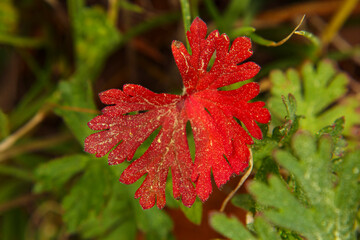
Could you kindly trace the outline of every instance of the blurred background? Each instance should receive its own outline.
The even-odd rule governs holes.
[[[154,209],[143,212],[133,198],[137,186],[125,186],[117,181],[123,167],[107,167],[106,158],[96,159],[83,152],[83,139],[93,132],[85,125],[103,106],[96,97],[99,92],[112,88],[120,88],[127,83],[140,84],[155,92],[182,93],[182,82],[171,53],[170,45],[173,40],[185,41],[184,27],[180,1],[172,0],[0,0],[0,221],[0,240],[33,239],[205,239],[220,237],[207,225],[207,218],[211,210],[218,209],[229,191],[234,188],[239,178],[235,178],[220,191],[215,188],[209,200],[203,205],[201,225],[189,221],[175,200],[162,211]],[[360,1],[348,0],[251,0],[190,0],[191,17],[200,16],[208,25],[210,31],[218,28],[221,33],[227,33],[232,40],[238,36],[245,35],[252,38],[254,54],[251,59],[263,68],[254,80],[260,83],[262,90],[261,98],[266,101],[272,86],[268,76],[272,69],[299,68],[305,61],[331,60],[339,70],[345,72],[349,76],[348,95],[360,95]],[[302,35],[296,34],[283,44],[275,47],[276,43],[287,37],[300,22],[303,15],[307,15],[298,30],[305,30]],[[348,137],[360,141],[360,126],[353,126]],[[245,212],[230,206],[227,210],[243,219]]]

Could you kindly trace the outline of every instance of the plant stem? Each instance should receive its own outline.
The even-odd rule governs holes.
[[[109,5],[108,16],[109,20],[111,21],[114,26],[116,26],[117,21],[118,17],[118,0],[108,0]]]
[[[11,148],[6,151],[2,152],[0,156],[0,162],[4,161],[9,158],[25,153],[33,151],[40,150],[54,146],[55,146],[61,143],[69,140],[73,138],[73,136],[69,134],[61,134],[63,135],[58,135],[53,137],[39,140],[33,140],[27,144],[25,144]]]
[[[185,35],[185,37],[188,30],[189,32],[190,28],[191,17],[189,1],[187,0],[180,0],[181,7],[183,19]],[[191,51],[189,43],[186,37],[186,40],[187,48],[189,52]]]
[[[220,212],[224,212],[225,209],[228,203],[235,194],[238,191],[249,176],[251,174],[253,167],[253,157],[251,149],[250,148],[249,166],[247,170],[243,176],[240,180],[238,184],[234,190],[230,192],[226,198],[223,202],[220,209]]]
[[[0,43],[5,44],[12,45],[10,46],[21,48],[38,48],[44,45],[44,43],[43,39],[39,39],[26,37],[14,36],[6,34],[0,34]]]
[[[48,110],[44,108],[41,108],[35,115],[32,119],[14,133],[8,137],[3,141],[0,144],[0,152],[4,152],[4,151],[12,146],[18,140],[29,132],[34,128],[40,123],[41,123],[46,116],[48,112]]]
[[[1,165],[0,166],[0,174],[2,175],[6,175],[15,177],[26,181],[30,181],[30,182],[34,181],[34,176],[29,172],[25,170],[17,168],[18,167],[7,166],[3,164]]]

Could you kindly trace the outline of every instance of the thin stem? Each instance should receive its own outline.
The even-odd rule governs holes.
[[[42,108],[36,114],[33,118],[22,127],[16,131],[16,132],[9,136],[4,140],[0,143],[0,152],[2,152],[14,145],[17,140],[18,140],[29,132],[44,120],[49,110]]]
[[[29,143],[14,147],[11,148],[3,152],[0,156],[0,162],[4,161],[14,156],[20,155],[21,154],[38,150],[46,149],[47,148],[58,145],[73,138],[73,136],[69,134],[61,134],[63,135],[58,135],[53,137],[39,140],[33,140]]]
[[[268,46],[275,47],[280,46],[290,39],[295,32],[296,34],[296,32],[303,22],[305,18],[305,15],[303,15],[303,16],[298,24],[292,32],[286,37],[280,41],[278,42],[274,42],[268,45]]]
[[[84,108],[68,106],[63,106],[55,104],[51,104],[60,109],[68,111],[77,112],[93,114],[99,114],[102,113],[98,110],[94,109]]]
[[[181,7],[183,19],[185,34],[186,37],[187,30],[188,32],[190,29],[191,16],[190,9],[189,1],[187,0],[180,0]],[[188,40],[186,40],[187,46],[188,51],[190,52],[190,46]]]
[[[5,44],[7,44],[15,47],[24,48],[38,48],[45,44],[44,43],[43,39],[39,39],[24,37],[8,35],[9,34],[0,34],[0,43]]]
[[[116,26],[117,21],[118,17],[118,0],[108,0],[109,5],[108,16],[109,20],[111,21],[114,26]]]
[[[253,157],[251,149],[250,148],[249,166],[247,170],[243,176],[240,180],[236,188],[232,191],[230,193],[223,202],[220,209],[220,212],[224,212],[225,209],[228,203],[239,189],[240,189],[243,184],[249,176],[251,174],[253,167]]]
[[[33,182],[34,180],[34,176],[28,171],[15,167],[9,166],[2,164],[0,166],[0,174],[2,175],[6,175],[14,177],[27,181]]]

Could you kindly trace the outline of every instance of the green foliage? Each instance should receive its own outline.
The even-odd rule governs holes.
[[[145,211],[131,198],[137,186],[128,188],[129,187],[119,184],[117,180],[120,168],[116,167],[111,168],[103,161],[106,159],[93,159],[89,156],[80,154],[70,156],[57,159],[41,165],[37,170],[36,175],[39,180],[35,188],[35,192],[42,192],[51,190],[56,191],[62,196],[62,204],[64,211],[63,219],[67,227],[68,232],[73,233],[80,233],[84,238],[119,239],[134,239],[138,231],[142,231],[147,237],[147,239],[168,239],[172,227],[172,222],[166,214],[156,209]],[[71,191],[66,194],[63,189],[70,183],[72,184]]]
[[[199,199],[197,199],[194,203],[191,208],[189,208],[183,205],[183,204],[180,200],[174,199],[172,190],[173,186],[172,181],[167,181],[166,188],[166,192],[167,206],[174,209],[180,209],[187,219],[194,224],[199,225],[201,224],[202,220],[203,209],[203,205]]]
[[[335,179],[331,169],[332,161],[333,143],[330,135],[322,135],[318,140],[306,132],[298,132],[292,140],[292,153],[284,150],[279,150],[274,153],[276,161],[295,176],[296,181],[303,190],[306,200],[306,205],[296,195],[292,193],[279,176],[274,175],[270,177],[267,184],[258,180],[251,183],[249,190],[255,196],[256,202],[266,207],[262,213],[268,221],[281,228],[296,232],[307,239],[355,239],[354,224],[360,199],[360,188],[358,181],[360,174],[360,151],[348,154],[338,166]],[[215,214],[211,219],[213,228],[231,239],[254,239],[246,229],[234,218],[228,218],[224,215]],[[255,231],[261,239],[280,239],[263,219],[258,217],[254,224]],[[258,219],[264,228],[257,226]],[[283,230],[278,233],[283,235]]]
[[[318,142],[312,136],[307,133],[298,133],[293,140],[293,148],[294,154],[284,151],[276,151],[275,156],[276,160],[290,172],[293,173],[296,179],[304,190],[309,206],[305,206],[291,194],[278,177],[273,176],[269,180],[269,186],[259,182],[255,182],[251,185],[250,190],[261,204],[273,207],[273,209],[266,210],[264,214],[270,221],[277,225],[297,232],[309,239],[333,239],[338,237],[340,239],[355,239],[355,233],[352,224],[355,218],[360,195],[360,190],[357,180],[359,176],[359,152],[349,154],[341,165],[341,169],[339,172],[339,183],[334,182],[331,170],[331,155],[333,146],[330,136],[325,136],[321,137]],[[352,196],[349,198],[343,196],[351,192]],[[345,178],[341,178],[345,174],[350,174]]]
[[[193,205],[191,208],[186,207],[180,202],[178,202],[179,206],[181,210],[190,221],[195,224],[200,225],[202,220],[202,204],[201,202],[197,200]]]
[[[231,217],[229,218],[224,214],[220,213],[216,213],[211,216],[210,221],[211,226],[216,230],[225,236],[231,239],[235,240],[246,239],[251,240],[255,240],[256,238],[252,236],[252,234],[247,230],[245,228],[235,217]]]
[[[95,106],[93,98],[92,89],[90,83],[87,81],[80,82],[75,80],[73,81],[65,82],[60,82],[57,93],[55,103],[58,104],[58,107],[54,109],[55,113],[62,117],[65,122],[69,128],[78,140],[81,145],[85,138],[85,137],[91,134],[91,130],[83,127],[92,118],[96,115]]]
[[[105,197],[109,195],[109,187],[108,183],[111,182],[107,179],[112,175],[109,174],[111,170],[110,169],[99,166],[99,164],[91,164],[87,170],[76,183],[72,188],[70,193],[63,200],[63,205],[65,213],[64,216],[64,220],[67,224],[69,232],[74,232],[80,224],[87,220],[87,219],[93,215],[98,215],[101,208],[105,201]],[[86,190],[91,188],[91,191]]]
[[[160,8],[126,0],[110,1],[106,6],[96,1],[74,0],[62,1],[0,0],[0,79],[3,89],[1,106],[7,107],[0,110],[0,145],[26,129],[26,133],[9,146],[0,151],[0,240],[25,239],[145,239],[174,239],[173,230],[181,227],[177,219],[171,218],[166,210],[151,209],[144,211],[133,197],[139,183],[129,186],[118,183],[118,178],[125,166],[107,166],[106,158],[98,159],[83,153],[83,139],[93,132],[86,125],[99,112],[93,97],[106,87],[118,87],[124,82],[106,68],[133,68],[140,73],[134,78],[127,69],[115,74],[126,74],[126,81],[138,83],[146,78],[149,87],[170,86],[167,76],[174,78],[172,70],[163,67],[170,56],[170,42],[160,42],[161,37],[171,34],[175,39],[184,40],[183,30],[179,32],[181,13],[180,4],[165,4]],[[199,14],[210,26],[228,34],[232,40],[241,35],[250,36],[255,46],[254,56],[264,62],[259,76],[266,78],[269,71],[271,86],[261,97],[271,109],[272,121],[271,126],[262,126],[264,139],[255,141],[252,146],[254,173],[248,189],[250,193],[236,195],[231,201],[233,205],[248,212],[246,226],[234,215],[208,211],[198,199],[191,208],[185,207],[170,194],[166,196],[170,211],[181,211],[191,223],[193,228],[200,231],[208,220],[215,230],[230,239],[296,240],[305,239],[359,239],[360,211],[359,167],[360,151],[349,152],[348,148],[356,148],[360,141],[351,128],[360,124],[358,91],[349,84],[348,77],[335,67],[337,63],[357,80],[358,76],[352,63],[360,53],[358,45],[342,50],[321,51],[324,47],[320,37],[302,30],[296,32],[304,41],[289,41],[277,48],[263,47],[287,35],[292,31],[293,25],[277,23],[281,16],[276,15],[273,22],[253,22],[255,16],[263,12],[266,1],[216,1],[212,0],[198,1],[193,0],[187,7],[185,16],[193,18]],[[37,112],[46,111],[45,120],[29,129],[25,128]],[[108,57],[116,51],[124,60],[112,62]],[[136,156],[145,151],[150,144],[146,143],[139,148]],[[192,157],[196,150],[191,136],[189,141]],[[226,90],[238,88],[243,82],[221,89]],[[124,66],[115,65],[129,60],[131,64]],[[320,56],[337,62],[318,60]],[[264,26],[260,29],[254,28],[258,23]],[[101,74],[104,80],[96,82]],[[7,84],[12,84],[14,88],[6,88]],[[352,27],[358,27],[353,22],[349,22]],[[304,59],[315,60],[303,63]]]
[[[251,195],[249,194],[236,194],[232,199],[232,204],[249,212],[255,212],[255,202]]]
[[[42,192],[52,190],[57,190],[61,189],[64,185],[68,181],[76,174],[84,170],[86,166],[89,161],[89,156],[82,154],[77,154],[63,157],[55,159],[49,162],[44,163],[37,168],[35,174],[38,180],[34,188],[34,192]]]
[[[66,81],[60,82],[57,93],[55,96],[55,102],[61,106],[54,111],[63,118],[65,122],[75,135],[81,144],[87,135],[92,131],[83,127],[89,120],[95,116],[95,106],[93,100],[93,94],[90,82],[94,80],[102,66],[105,59],[112,50],[119,44],[121,36],[113,24],[108,20],[104,11],[99,8],[86,8],[82,0],[68,1],[69,5],[71,19],[73,24],[76,64],[76,71],[73,76]]]
[[[83,0],[69,0],[68,2],[73,29],[74,41],[75,47],[76,67],[78,75],[73,81],[81,81],[94,80],[104,61],[108,55],[120,42],[121,35],[107,17],[105,11],[100,8],[86,8]]]
[[[347,143],[342,135],[342,133],[344,129],[344,125],[345,121],[344,116],[340,118],[336,119],[334,123],[321,129],[320,130],[315,136],[320,137],[325,134],[329,134],[331,137],[334,145],[333,158],[340,157],[342,157],[344,153]]]
[[[216,213],[211,216],[210,221],[211,226],[216,230],[222,234],[230,239],[235,240],[243,240],[241,239],[254,240],[258,239],[261,240],[279,240],[281,239],[276,233],[275,229],[267,222],[261,217],[255,218],[254,223],[254,230],[257,232],[258,236],[254,236],[251,232],[246,229],[239,220],[234,217],[228,217],[224,214],[220,213]]]
[[[269,101],[269,107],[272,111],[274,117],[281,120],[286,113],[285,107],[281,104],[280,96],[291,94],[297,99],[297,114],[305,117],[300,123],[300,128],[314,132],[332,123],[336,119],[341,116],[345,116],[345,133],[349,134],[350,127],[359,122],[360,117],[359,114],[354,113],[354,109],[359,106],[359,102],[354,97],[348,97],[338,104],[334,105],[338,100],[344,96],[347,91],[346,87],[348,83],[347,76],[343,73],[338,73],[332,64],[328,60],[323,60],[314,67],[312,63],[308,62],[301,67],[301,78],[297,71],[293,69],[289,69],[284,73],[278,70],[274,70],[270,76],[273,87],[271,91],[272,96]]]
[[[336,119],[334,123],[321,129],[314,136],[307,132],[297,130],[306,115],[300,118],[297,114],[297,103],[294,96],[289,94],[288,99],[282,97],[286,112],[285,124],[274,128],[272,136],[256,144],[253,151],[260,151],[254,153],[254,159],[257,163],[256,172],[254,180],[250,185],[249,190],[253,196],[246,194],[240,194],[235,196],[232,201],[234,205],[246,210],[253,215],[259,215],[263,217],[255,217],[255,221],[247,225],[250,230],[246,230],[236,218],[229,218],[222,214],[216,214],[211,217],[211,224],[215,230],[232,239],[302,239],[301,235],[309,239],[355,239],[355,221],[360,198],[360,188],[358,181],[360,174],[359,151],[344,156],[346,143],[342,135],[344,128],[344,118]],[[280,174],[279,165],[287,170],[287,174]],[[344,196],[351,193],[348,198]],[[276,228],[269,226],[273,224]]]

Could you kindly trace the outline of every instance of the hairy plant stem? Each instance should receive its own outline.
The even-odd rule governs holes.
[[[228,203],[239,189],[240,189],[243,184],[249,176],[251,174],[253,167],[253,157],[251,149],[249,149],[250,151],[249,166],[247,170],[243,176],[240,180],[238,184],[234,190],[230,192],[226,198],[223,202],[220,209],[220,212],[224,212],[225,209]]]

